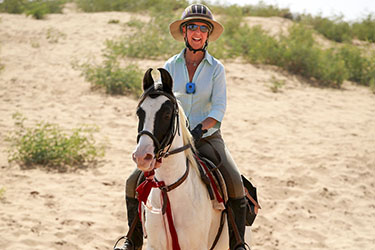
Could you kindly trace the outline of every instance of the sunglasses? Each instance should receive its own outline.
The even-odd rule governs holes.
[[[201,32],[203,33],[207,33],[209,31],[209,27],[205,25],[189,24],[188,26],[187,24],[187,29],[192,31],[196,31],[198,28],[199,27]]]

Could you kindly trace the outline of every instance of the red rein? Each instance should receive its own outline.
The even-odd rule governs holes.
[[[173,221],[172,213],[170,203],[167,192],[166,186],[164,181],[156,181],[154,178],[154,170],[148,172],[144,172],[146,180],[139,185],[136,190],[138,194],[139,205],[138,209],[138,213],[141,221],[142,221],[142,215],[141,217],[142,209],[141,211],[142,201],[145,205],[152,188],[159,188],[162,192],[161,191],[162,199],[162,214],[166,214],[171,235],[172,241],[173,250],[179,250],[181,249],[179,244],[178,237]]]

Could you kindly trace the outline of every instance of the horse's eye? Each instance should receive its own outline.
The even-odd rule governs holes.
[[[172,116],[172,112],[170,111],[166,111],[163,116],[164,119],[166,120],[170,120]]]

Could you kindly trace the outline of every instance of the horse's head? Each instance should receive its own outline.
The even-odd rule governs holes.
[[[178,107],[177,102],[172,90],[173,81],[169,73],[165,69],[159,68],[161,76],[161,82],[157,82],[155,83],[151,75],[152,69],[147,70],[144,76],[143,83],[143,94],[138,105],[136,113],[139,119],[138,126],[137,146],[132,156],[138,167],[143,171],[149,171],[153,169],[157,163],[157,160],[161,158],[165,152],[170,147],[174,137],[178,128]]]

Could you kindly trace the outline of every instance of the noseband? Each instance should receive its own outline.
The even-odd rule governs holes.
[[[138,133],[137,138],[137,143],[138,143],[142,135],[146,135],[150,137],[153,141],[155,146],[155,157],[157,161],[164,157],[168,157],[171,154],[180,152],[190,147],[190,145],[177,149],[173,151],[169,152],[172,142],[177,132],[180,134],[179,127],[179,117],[178,106],[176,98],[172,95],[166,92],[161,90],[160,87],[156,88],[156,89],[152,86],[144,92],[140,99],[138,106],[139,107],[148,96],[155,95],[162,95],[168,98],[172,102],[173,106],[173,111],[171,121],[172,127],[168,134],[159,142],[159,141],[153,133],[147,130],[143,130]]]

